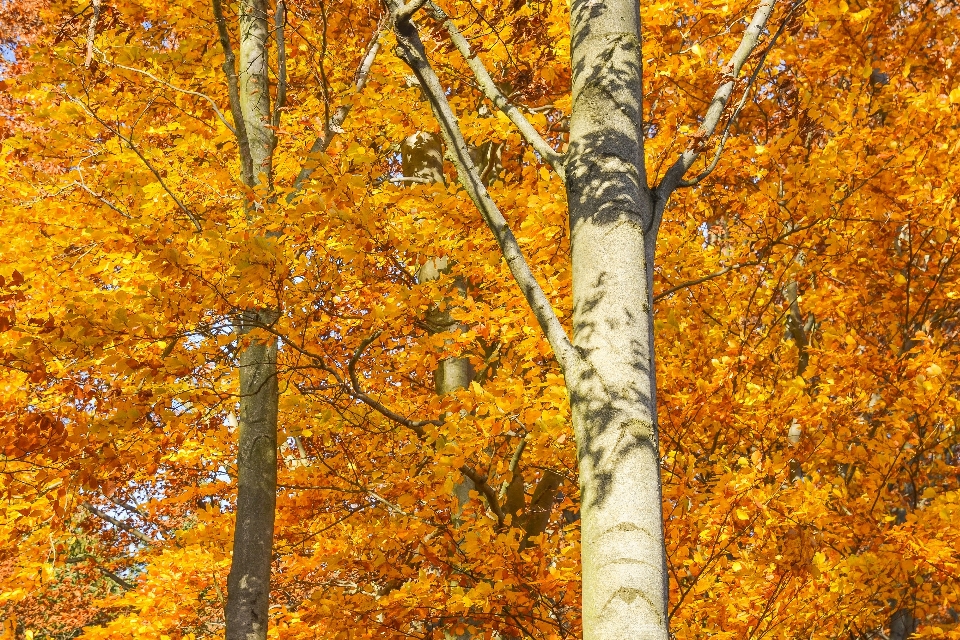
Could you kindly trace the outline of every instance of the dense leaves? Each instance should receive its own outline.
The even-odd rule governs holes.
[[[437,126],[395,48],[379,2],[289,2],[285,26],[286,104],[277,114],[272,199],[243,186],[213,9],[205,2],[126,1],[2,6],[4,32],[3,241],[0,245],[0,537],[0,607],[9,637],[219,638],[232,539],[239,342],[271,334],[279,338],[281,463],[271,631],[281,637],[435,637],[466,632],[548,638],[579,635],[579,543],[576,453],[561,373],[488,230],[446,166],[446,184],[402,179],[400,142]],[[955,67],[960,25],[952,2],[810,3],[779,6],[733,97],[746,96],[713,171],[694,187],[677,193],[666,212],[658,250],[656,323],[662,462],[673,632],[681,638],[791,638],[960,637],[960,477],[957,216],[960,83]],[[485,98],[444,30],[425,14],[420,29],[469,142],[502,144],[502,166],[490,189],[564,323],[572,313],[564,185]],[[752,3],[643,3],[648,165],[653,182],[690,141],[753,8]],[[567,3],[443,3],[501,88],[555,148],[562,150],[570,107]],[[432,380],[439,361],[468,357],[477,376],[469,388],[440,397]],[[238,340],[233,326],[241,309],[279,308],[278,321]],[[455,494],[467,465],[498,497],[496,510],[479,485],[462,505]],[[420,267],[441,256],[454,266],[434,281],[418,277]],[[361,62],[377,41],[381,45],[362,91],[354,89]],[[448,310],[459,330],[435,332],[427,318]],[[550,512],[543,534],[526,539],[530,517]],[[536,489],[551,473],[563,481],[546,499]],[[719,138],[711,141],[693,176],[711,164]],[[309,153],[318,137],[329,143],[323,153]],[[347,106],[342,128],[328,125]]]

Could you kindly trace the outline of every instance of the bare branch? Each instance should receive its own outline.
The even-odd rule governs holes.
[[[473,72],[485,96],[510,119],[533,149],[555,170],[562,180],[565,180],[564,160],[562,155],[555,151],[524,116],[516,106],[509,102],[496,85],[478,55],[472,53],[468,41],[460,32],[451,18],[439,7],[428,0],[428,6],[438,21],[442,22],[457,49],[465,59],[468,65]]]
[[[438,122],[450,156],[458,172],[459,180],[496,238],[506,262],[532,310],[562,369],[567,372],[579,358],[552,306],[532,272],[512,231],[485,187],[470,156],[469,149],[446,97],[445,91],[427,59],[417,28],[409,21],[395,21],[394,28],[398,43],[398,53],[416,75],[422,89],[428,98]]]
[[[91,513],[116,527],[125,531],[148,545],[152,545],[155,541],[145,534],[125,523],[105,513],[93,506],[87,502],[81,504]]]
[[[152,79],[156,82],[176,91],[185,94],[200,97],[208,102],[216,115],[220,120],[230,131],[236,135],[236,129],[226,119],[214,100],[208,95],[195,91],[181,88],[174,85],[159,78],[150,72],[110,61],[102,51],[96,50],[100,55],[103,63],[109,66],[141,74]]]
[[[240,151],[242,179],[245,184],[253,184],[253,162],[241,106],[239,92],[239,81],[236,66],[236,58],[231,46],[229,34],[223,12],[221,0],[212,0],[212,4],[221,44],[225,57],[223,68],[227,81],[230,105],[235,127],[235,133]]]
[[[436,181],[426,178],[414,176],[405,176],[393,177],[385,176],[381,179],[374,182],[377,183],[388,182],[394,184],[410,183],[419,184],[436,184]]]
[[[744,64],[757,45],[760,36],[773,10],[776,0],[762,0],[745,32],[739,46],[722,73],[726,80],[716,91],[692,143],[668,170],[656,190],[658,201],[665,202],[671,193],[679,186],[684,175],[699,156],[705,143],[714,133],[731,96],[737,79]]]
[[[316,164],[314,158],[319,154],[325,151],[335,136],[342,131],[342,126],[351,110],[352,104],[348,102],[340,106],[325,126],[323,134],[315,140],[310,149],[306,161],[300,170],[295,180],[291,191],[286,198],[288,203],[292,203],[306,182],[312,175]],[[374,33],[371,39],[371,45],[363,59],[357,73],[354,84],[355,93],[361,92],[366,85],[372,65],[380,48],[379,37],[382,30],[382,24]]]

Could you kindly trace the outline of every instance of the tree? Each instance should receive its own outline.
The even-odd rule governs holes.
[[[285,41],[286,93],[271,158],[273,182],[246,179],[215,14],[208,3],[48,6],[32,74],[9,82],[12,95],[42,107],[15,109],[28,126],[3,141],[10,237],[1,249],[5,547],[31,550],[6,557],[3,604],[26,630],[50,634],[35,603],[86,607],[74,622],[86,637],[218,635],[223,628],[237,492],[236,416],[240,411],[239,358],[251,346],[277,344],[278,465],[276,526],[248,529],[262,539],[274,533],[270,621],[284,637],[480,635],[565,637],[580,634],[580,586],[585,585],[585,634],[618,633],[590,603],[596,596],[628,611],[619,623],[644,615],[679,637],[903,637],[916,627],[931,635],[955,636],[957,527],[954,221],[955,18],[946,5],[776,5],[733,87],[718,73],[739,47],[757,3],[642,5],[643,43],[637,21],[611,51],[611,97],[571,73],[568,54],[590,66],[610,2],[576,4],[594,13],[571,41],[565,6],[545,3],[410,5],[390,26],[381,4],[286,5]],[[644,553],[648,573],[608,571],[598,592],[591,557],[617,549],[587,540],[622,494],[591,487],[612,445],[584,437],[620,421],[644,437],[643,424],[658,427],[658,446],[630,448],[610,482],[635,462],[662,479],[663,500],[629,494],[665,521],[666,570],[655,537]],[[662,214],[655,264],[634,250],[633,270],[601,282],[604,295],[591,300],[591,274],[620,273],[624,261],[582,259],[594,250],[613,255],[627,243],[591,242],[609,221],[590,212],[606,185],[644,216],[657,211],[653,197],[688,142],[700,156]],[[478,222],[471,194],[492,221],[496,201],[542,294],[539,318],[518,297],[510,268],[523,269]],[[401,141],[438,128],[437,108],[449,162],[429,185],[403,173]],[[503,171],[487,186],[469,171],[470,149],[499,144]],[[450,358],[470,361],[470,385],[436,395],[437,365]],[[601,359],[622,388],[647,389],[643,403],[594,391]],[[732,92],[710,139],[696,134],[718,86]],[[632,525],[661,531],[625,507],[608,538],[643,536]],[[587,161],[609,146],[616,153],[633,148],[626,171]],[[536,323],[544,317],[557,345],[572,331],[565,372]],[[623,100],[641,120],[607,111],[590,119],[590,101]],[[426,262],[443,259],[455,269],[432,280],[416,275]],[[236,5],[223,6],[229,41],[239,47]],[[424,321],[433,312],[447,315],[459,330],[435,332]],[[627,224],[614,231],[649,245],[652,231]],[[579,493],[571,420],[585,452]],[[658,373],[654,405],[650,338],[655,331]],[[643,74],[643,95],[617,90]],[[636,329],[609,335],[600,317]],[[235,326],[266,309],[241,339]],[[282,75],[267,74],[275,106]],[[274,39],[267,48],[275,70],[280,49]],[[461,505],[454,488],[475,485]],[[75,598],[89,584],[101,599]],[[586,560],[580,581],[581,522]]]
[[[717,91],[689,148],[679,157],[655,187],[648,186],[645,151],[640,12],[636,2],[576,2],[571,5],[572,104],[568,151],[559,157],[501,93],[454,24],[435,4],[430,6],[437,20],[443,21],[455,46],[468,61],[488,99],[518,126],[529,142],[565,181],[569,208],[573,289],[573,341],[569,339],[527,263],[508,225],[483,185],[439,80],[433,71],[412,18],[426,3],[416,1],[391,5],[399,52],[426,92],[463,186],[495,235],[506,260],[564,372],[577,441],[581,499],[584,636],[588,638],[668,637],[669,585],[662,525],[653,322],[653,276],[657,234],[667,202],[716,130],[746,60],[753,51],[772,13],[774,2],[762,1],[724,72],[724,82]]]

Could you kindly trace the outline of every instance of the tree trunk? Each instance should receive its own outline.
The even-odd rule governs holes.
[[[639,9],[635,0],[577,0],[571,7],[573,102],[566,167],[573,275],[573,343],[582,360],[565,372],[578,448],[581,491],[583,634],[589,640],[668,639],[668,587],[662,517],[653,340],[652,280],[655,238],[654,201],[646,181],[644,162]]]
[[[243,350],[240,356],[240,403],[238,461],[238,486],[235,533],[226,607],[226,640],[260,640],[266,638],[268,617],[277,478],[277,424],[279,395],[276,364],[277,348],[275,339],[267,342],[253,342]],[[272,318],[268,312],[248,312],[243,319],[251,319],[254,326],[269,322]],[[241,325],[240,334],[247,334],[251,327]]]
[[[277,342],[274,337],[253,339],[239,354],[240,404],[238,458],[238,488],[233,552],[226,607],[226,640],[263,640],[267,636],[271,571],[277,484],[277,441],[279,393],[277,375]],[[249,169],[244,177],[249,186],[262,188],[264,197],[272,185],[272,155],[276,138],[270,128],[271,116],[268,69],[268,41],[270,34],[267,18],[268,6],[266,0],[242,0],[240,6],[239,102],[247,144],[250,157],[241,159]],[[268,309],[249,309],[242,314],[238,333],[242,337],[256,327],[274,324],[278,312]],[[248,218],[254,215],[256,207],[249,207]]]

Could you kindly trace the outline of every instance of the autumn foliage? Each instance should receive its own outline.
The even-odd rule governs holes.
[[[286,101],[278,113],[272,194],[243,185],[217,28],[209,1],[57,1],[0,5],[5,49],[0,126],[3,171],[0,294],[0,611],[6,638],[221,638],[234,521],[238,352],[248,341],[273,335],[279,342],[281,446],[270,633],[283,638],[443,638],[445,633],[508,638],[580,637],[580,597],[577,454],[561,372],[490,233],[446,164],[444,183],[403,179],[400,144],[414,132],[438,130],[422,93],[397,55],[382,4],[365,0],[290,0],[285,23]],[[960,638],[960,215],[960,76],[956,65],[960,17],[950,1],[809,2],[779,6],[734,93],[717,166],[697,184],[677,192],[663,216],[655,283],[659,423],[672,630],[677,638]],[[446,32],[426,15],[418,18],[425,43],[469,144],[499,144],[501,159],[489,187],[562,321],[571,323],[569,237],[564,185],[505,118],[485,100]],[[689,143],[755,2],[642,2],[647,164],[652,182]],[[564,149],[570,106],[568,3],[545,0],[476,3],[441,1],[499,85],[555,149]],[[468,357],[475,378],[469,387],[439,396],[433,380],[439,361]],[[277,322],[238,338],[236,317],[249,308],[279,309]],[[476,489],[459,501],[464,466],[484,477],[497,502]],[[442,256],[452,267],[433,281],[420,277],[420,267]],[[356,91],[358,71],[376,42],[380,46],[361,91]],[[721,142],[711,139],[691,178],[707,170]],[[436,332],[427,319],[448,311],[458,329]],[[329,124],[346,105],[351,109],[339,128]]]

